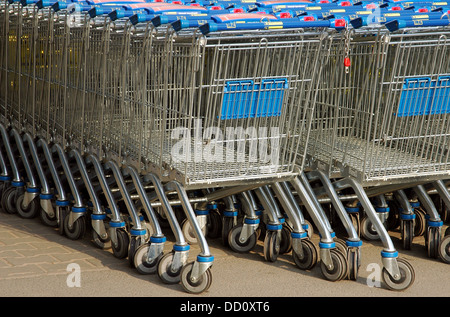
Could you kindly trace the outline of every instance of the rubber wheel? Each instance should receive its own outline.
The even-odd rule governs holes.
[[[152,260],[154,261],[148,262],[148,254],[150,246],[151,245],[147,243],[140,246],[136,251],[134,257],[134,266],[140,274],[152,274],[156,273],[158,266],[158,264],[163,255],[162,252],[156,259]]]
[[[401,220],[401,235],[402,239],[403,247],[406,250],[411,250],[413,238],[414,228],[414,222],[411,220]]]
[[[138,236],[132,236],[130,239],[130,244],[128,250],[128,258],[129,264],[131,267],[135,267],[134,262],[134,260],[135,254],[138,248],[143,244],[142,239],[144,237]]]
[[[25,196],[25,192],[17,197],[16,204],[16,210],[19,216],[26,219],[30,219],[35,218],[38,214],[40,207],[39,203],[37,198],[33,199],[26,208],[23,205],[23,201]]]
[[[415,278],[415,273],[413,267],[405,260],[398,258],[397,260],[399,269],[401,276],[398,280],[393,279],[386,269],[384,267],[382,273],[382,277],[383,281],[390,290],[401,291],[405,290],[411,286],[414,282]]]
[[[349,217],[356,232],[359,237],[361,236],[361,227],[360,214],[356,212],[351,212],[353,213],[348,213]]]
[[[437,258],[439,254],[440,234],[440,228],[438,227],[428,227],[426,242],[428,257],[433,258]]]
[[[45,210],[41,208],[39,214],[39,216],[42,222],[46,225],[52,227],[58,227],[58,222],[56,216],[50,217],[45,211]]]
[[[189,244],[194,245],[198,243],[198,240],[195,234],[195,232],[190,222],[186,219],[184,219],[182,223],[182,231],[184,236],[186,240]],[[200,229],[202,229],[202,233],[204,236],[207,235],[207,225],[205,225],[205,226]]]
[[[222,242],[224,246],[229,246],[228,242],[228,238],[229,234],[232,229],[234,225],[234,217],[226,217],[224,216],[222,220],[222,229],[221,234],[222,238]]]
[[[268,230],[270,231],[266,231],[266,235],[264,241],[264,256],[265,260],[270,262],[274,262],[277,260],[280,250],[280,236],[278,231],[272,231]]]
[[[256,245],[257,241],[257,238],[255,233],[249,236],[247,240],[243,242],[239,241],[239,237],[243,228],[243,227],[242,223],[232,229],[229,234],[228,239],[228,243],[231,249],[236,252],[240,253],[244,253],[248,252],[253,249]]]
[[[92,240],[95,246],[99,248],[100,249],[106,250],[111,248],[111,240],[109,236],[109,234],[105,239],[101,237],[100,236],[95,230],[92,230]]]
[[[204,292],[208,290],[211,285],[212,281],[212,274],[209,268],[200,276],[196,282],[191,281],[190,277],[194,263],[195,262],[191,262],[184,266],[181,271],[181,283],[185,291],[189,293],[195,294],[199,294]]]
[[[307,239],[303,239],[301,242],[303,254],[303,258],[300,258],[298,254],[294,251],[292,252],[293,260],[297,267],[303,270],[310,270],[316,265],[318,256],[317,250],[315,246],[311,241]]]
[[[281,232],[281,237],[279,254],[284,254],[289,253],[292,249],[292,240],[291,236],[292,230],[291,228],[285,225],[283,225]]]
[[[15,187],[10,187],[3,191],[3,193],[1,199],[1,203],[2,209],[6,212],[10,214],[14,214],[17,213],[16,204],[15,205],[16,199],[16,192],[17,188]]]
[[[157,269],[158,275],[163,282],[167,284],[174,284],[179,283],[181,278],[180,276],[182,268],[181,266],[175,273],[171,269],[171,265],[173,260],[174,254],[174,252],[170,252],[172,253],[168,253],[161,257],[160,261],[159,261]]]
[[[360,265],[360,252],[359,248],[351,247],[353,248],[348,248],[347,253],[348,274],[348,279],[353,280],[357,280],[358,276],[358,273]]]
[[[333,264],[333,269],[329,270],[322,260],[320,265],[322,273],[327,280],[333,281],[338,281],[346,277],[348,273],[348,268],[346,259],[344,255],[337,249],[330,249],[330,253]]]
[[[368,217],[366,216],[364,216],[361,221],[361,235],[367,240],[373,241],[379,239],[379,236],[372,223]]]
[[[71,230],[69,227],[69,218],[71,218],[67,215],[64,219],[64,232],[69,239],[73,240],[77,240],[83,237],[85,233],[86,229],[86,225],[85,218],[86,217],[82,216],[75,220],[73,224]]]
[[[222,224],[222,218],[218,210],[211,210],[208,215],[207,218],[207,227],[208,225],[207,234],[208,238],[213,239],[219,238],[221,236]]]
[[[127,232],[126,232],[122,229],[117,229],[115,233],[116,235],[117,240],[117,244],[116,246],[113,242],[112,244],[112,248],[114,256],[119,259],[123,259],[123,258],[127,257],[128,253],[129,241],[129,236]]]
[[[446,263],[449,263],[450,265],[450,235],[446,235],[441,241],[439,245],[439,250],[438,248],[440,258]]]
[[[347,252],[348,248],[344,240],[339,238],[334,238],[334,242],[336,243],[336,248],[340,250],[340,251],[343,255],[347,255]]]
[[[426,223],[425,212],[420,208],[415,208],[414,213],[415,211],[415,219],[414,224],[415,222],[414,229],[414,236],[416,237],[424,235],[426,227]]]

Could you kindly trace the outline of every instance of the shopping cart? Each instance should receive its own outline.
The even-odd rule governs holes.
[[[77,238],[83,234],[86,200],[73,176],[78,172],[92,202],[98,201],[91,183],[95,179],[103,190],[110,210],[110,236],[116,256],[123,255],[127,249],[130,262],[141,261],[137,266],[144,272],[151,263],[147,261],[154,255],[153,243],[141,248],[146,230],[142,228],[129,192],[136,192],[149,212],[154,205],[161,204],[177,238],[173,251],[162,258],[159,245],[157,257],[159,275],[166,282],[177,282],[181,279],[189,292],[202,292],[210,286],[212,258],[198,222],[204,215],[206,203],[239,194],[247,214],[244,223],[231,235],[230,243],[241,247],[254,234],[259,221],[248,191],[253,189],[270,213],[272,233],[269,238],[270,250],[277,250],[280,223],[265,192],[259,189],[262,185],[291,179],[297,175],[296,158],[305,155],[298,140],[306,138],[309,126],[308,120],[314,106],[311,94],[320,71],[319,56],[322,38],[318,32],[305,33],[296,31],[276,32],[272,31],[203,36],[200,32],[187,31],[176,34],[168,29],[157,30],[149,24],[132,26],[124,21],[107,22],[97,17],[87,23],[85,14],[77,18],[65,12],[54,13],[50,10],[30,17],[31,30],[44,30],[30,41],[35,53],[26,55],[32,63],[27,70],[12,71],[5,66],[5,74],[27,76],[36,96],[32,108],[26,108],[18,114],[12,112],[3,120],[15,129],[25,130],[37,140],[36,144],[45,160],[52,173],[53,186],[58,188],[57,221],[68,237]],[[188,247],[167,197],[171,193],[177,195],[202,250],[196,261],[186,266]],[[107,188],[112,185],[116,187],[132,219],[130,249],[121,216],[114,206],[115,199]],[[100,242],[106,231],[100,223],[105,214],[97,203],[93,203],[92,225]],[[199,199],[194,211],[186,190],[220,188]],[[305,236],[302,223],[296,223],[292,237],[300,239]],[[4,104],[6,111],[12,111],[10,97],[5,97]],[[268,251],[266,259],[275,259],[277,253]],[[20,39],[31,33],[21,28]],[[161,236],[154,236],[154,244],[164,241]],[[75,204],[70,207],[68,191]],[[150,194],[141,184],[154,189]],[[297,64],[296,60],[305,60],[305,65]],[[292,221],[299,218],[291,212]],[[9,21],[9,26],[22,25]],[[129,177],[134,185],[129,188]],[[67,183],[60,181],[61,174]],[[11,124],[11,117],[18,125]]]
[[[448,70],[448,50],[447,32],[435,32],[425,29],[393,34],[379,28],[368,28],[344,32],[333,40],[337,43],[331,48],[330,66],[324,68],[321,93],[316,104],[316,114],[308,145],[313,169],[325,171],[330,178],[335,178],[334,187],[340,190],[351,188],[355,191],[368,218],[365,225],[361,222],[361,231],[373,229],[384,245],[382,258],[387,272],[394,276],[400,272],[403,278],[399,279],[385,278],[387,285],[395,289],[407,287],[414,278],[414,272],[408,263],[401,260],[395,265],[396,251],[378,215],[387,215],[382,195],[389,192],[411,188],[426,208],[429,216],[428,249],[435,249],[439,244],[439,229],[442,223],[422,184],[435,180],[448,179],[449,163],[448,157],[449,125],[447,84]],[[403,226],[413,226],[411,208],[404,208]],[[379,197],[381,202],[376,209],[372,207],[369,197]],[[407,205],[410,201],[404,196],[403,201]],[[426,62],[422,62],[423,56],[427,56]],[[447,195],[449,191],[441,191]]]

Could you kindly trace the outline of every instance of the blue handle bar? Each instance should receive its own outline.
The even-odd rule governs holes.
[[[246,30],[269,29],[274,29],[303,28],[326,28],[333,27],[333,20],[308,21],[309,22],[302,21],[298,19],[284,19],[282,20],[276,20],[268,22],[260,22],[238,23],[221,23],[209,22],[200,26],[200,31],[205,35],[213,32],[231,30]],[[338,29],[341,27],[335,27]]]
[[[450,20],[445,20],[443,19],[439,20],[436,19],[432,20],[394,20],[386,23],[385,25],[387,29],[391,32],[394,32],[402,28],[415,27],[428,27],[449,26],[450,24]]]

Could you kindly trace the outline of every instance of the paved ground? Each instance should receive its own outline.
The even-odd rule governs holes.
[[[323,279],[318,265],[310,271],[300,271],[295,265],[290,255],[281,255],[275,263],[264,262],[261,241],[250,254],[237,254],[222,246],[220,240],[209,240],[211,251],[215,258],[212,269],[213,281],[209,291],[200,295],[190,295],[184,292],[181,285],[164,285],[156,275],[141,275],[134,269],[129,266],[127,260],[116,259],[110,251],[97,249],[89,240],[88,236],[81,240],[73,241],[59,234],[57,230],[46,226],[38,219],[26,220],[14,215],[0,213],[0,296],[5,297],[113,297],[164,297],[199,298],[206,300],[211,297],[232,298],[254,297],[258,298],[273,297],[404,297],[448,297],[450,293],[450,266],[439,260],[427,258],[422,237],[416,238],[412,251],[402,251],[396,232],[391,235],[402,257],[408,260],[414,267],[416,276],[414,286],[403,292],[395,292],[387,290],[382,283],[379,287],[368,287],[367,279],[374,271],[366,269],[375,263],[381,266],[380,249],[380,242],[364,242],[362,249],[362,263],[357,282],[346,280],[333,283]],[[70,272],[67,266],[74,263],[80,267],[80,287],[69,287],[67,283]],[[199,250],[194,246],[190,252],[190,258],[194,259]],[[171,250],[169,241],[165,250]],[[317,243],[316,235],[313,240]]]

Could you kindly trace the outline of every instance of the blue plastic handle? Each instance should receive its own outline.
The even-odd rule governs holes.
[[[394,20],[386,23],[385,25],[386,27],[390,32],[394,32],[398,30],[403,28],[416,27],[431,27],[446,26],[450,25],[450,20],[446,20],[442,19],[440,20],[436,19],[430,20],[416,20],[410,19],[412,20]]]
[[[249,30],[266,29],[277,28],[281,29],[294,28],[308,28],[329,27],[333,27],[333,22],[335,22],[331,20],[309,21],[302,21],[298,19],[283,19],[281,20],[275,20],[268,22],[229,23],[222,23],[210,22],[200,26],[200,31],[205,35],[213,32],[229,30]]]

